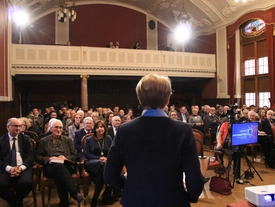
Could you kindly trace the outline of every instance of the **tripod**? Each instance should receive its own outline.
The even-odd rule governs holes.
[[[263,180],[261,176],[260,176],[258,172],[255,168],[252,163],[248,158],[242,146],[239,146],[238,151],[234,153],[231,155],[231,159],[228,165],[227,169],[229,169],[233,161],[236,162],[233,166],[234,166],[234,178],[232,183],[232,187],[234,188],[234,184],[236,180],[236,179],[240,179],[245,173],[246,171],[250,171],[251,173],[251,167],[254,170],[262,182]],[[241,160],[241,156],[243,156],[247,162],[248,168],[241,176],[240,174],[240,168]]]

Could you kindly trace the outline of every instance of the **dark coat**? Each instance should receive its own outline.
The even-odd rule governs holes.
[[[204,180],[200,170],[200,166],[197,152],[195,139],[191,128],[188,124],[165,117],[151,117],[141,116],[129,122],[122,124],[118,131],[108,154],[107,162],[105,168],[105,181],[111,185],[116,187],[123,188],[123,193],[120,201],[123,207],[186,207],[190,206],[190,202],[197,202],[204,185]],[[125,164],[127,171],[127,182],[125,177],[121,175],[121,169]],[[186,175],[186,182],[187,192],[183,184],[183,171]]]
[[[18,134],[18,144],[20,149],[20,153],[23,161],[23,166],[24,164],[27,168],[27,169],[32,167],[34,160],[34,154],[32,145],[29,137],[22,134]],[[0,138],[0,169],[1,171],[5,171],[5,169],[11,162],[11,153],[10,142],[8,134],[6,134],[1,137]]]
[[[260,122],[260,128],[259,126],[260,130],[260,131],[264,131],[267,135],[271,135],[274,139],[272,132],[271,125],[268,119],[266,118]]]
[[[53,152],[52,137],[50,134],[49,136],[42,138],[38,147],[36,155],[36,162],[40,164],[44,164],[44,165],[48,164],[49,158],[53,156]],[[61,135],[61,140],[63,147],[64,156],[68,159],[74,161],[76,161],[77,157],[76,151],[71,138]]]
[[[107,133],[113,140],[114,136],[114,131],[112,126],[110,127],[108,127],[107,129]]]

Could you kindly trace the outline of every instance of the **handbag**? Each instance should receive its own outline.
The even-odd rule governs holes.
[[[103,201],[105,205],[113,205],[114,203],[118,201],[118,197],[115,193],[115,191],[113,187],[109,185],[108,185],[102,195]]]
[[[211,179],[210,184],[210,191],[211,191],[225,195],[228,195],[232,193],[232,188],[231,184],[229,180],[221,177],[215,176],[214,175]]]

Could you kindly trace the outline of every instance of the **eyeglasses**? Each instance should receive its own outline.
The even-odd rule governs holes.
[[[60,126],[54,126],[54,129],[62,129],[62,127]]]
[[[172,114],[169,116],[177,116],[177,114]]]
[[[80,119],[82,117],[75,117],[75,119]]]
[[[23,126],[21,125],[8,125],[16,128],[21,128]]]

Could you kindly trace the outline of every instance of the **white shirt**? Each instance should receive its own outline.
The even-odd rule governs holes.
[[[16,154],[16,160],[17,166],[21,166],[19,167],[24,171],[26,168],[27,167],[23,165],[23,161],[21,156],[18,142],[18,135],[17,135],[14,137],[13,137],[9,134],[8,133],[10,144],[10,149],[12,149],[13,142],[13,138],[16,138],[15,142]],[[9,165],[7,165],[5,169],[7,173],[8,172],[9,173],[11,168],[13,167]]]

